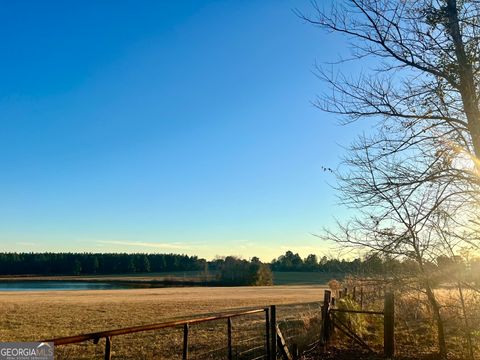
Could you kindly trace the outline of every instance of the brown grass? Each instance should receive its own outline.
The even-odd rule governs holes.
[[[437,342],[437,329],[430,306],[425,294],[408,288],[394,288],[395,298],[395,331],[396,353],[397,357],[414,358],[437,358],[438,347]],[[443,320],[449,359],[468,359],[467,349],[465,320],[460,305],[458,290],[452,286],[439,288],[434,291],[441,308],[440,312]],[[477,356],[480,352],[480,295],[475,291],[463,289],[463,293],[474,351]],[[370,281],[360,281],[347,284],[359,288],[363,286],[364,302],[364,308],[370,310],[381,310],[383,306],[383,283]],[[380,322],[372,326],[371,335],[364,337],[368,344],[381,350],[383,332],[381,318],[377,318]],[[347,359],[352,343],[348,338],[338,336],[342,341],[335,342],[336,346],[344,352]],[[370,316],[362,315],[366,323],[371,323]],[[359,300],[359,294],[357,290],[357,300]],[[346,358],[341,355],[339,359]]]
[[[4,293],[0,295],[0,341],[34,341],[43,339],[166,321],[171,319],[186,318],[201,314],[225,311],[229,309],[290,303],[320,301],[323,297],[323,288],[318,286],[277,286],[273,287],[253,287],[205,288],[201,287],[148,289],[71,291]],[[177,358],[181,353],[181,331],[162,330],[113,338],[114,357],[124,359]],[[216,346],[225,345],[223,323],[204,325],[192,330],[192,335],[197,331],[196,338],[192,338],[192,350],[202,344],[207,345],[219,342]],[[67,346],[57,349],[57,359],[68,358],[76,359],[101,357],[103,344],[95,345],[90,344]],[[257,317],[254,321],[261,342],[262,318]],[[240,321],[234,326],[240,326],[244,321]]]

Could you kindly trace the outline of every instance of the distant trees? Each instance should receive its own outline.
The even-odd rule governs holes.
[[[382,257],[376,254],[350,260],[328,258],[324,256],[319,259],[314,253],[302,259],[299,254],[288,251],[284,255],[272,260],[270,264],[261,262],[258,257],[252,257],[250,261],[230,256],[209,261],[193,256],[169,254],[79,253],[0,253],[0,275],[90,275],[185,271],[199,271],[205,274],[217,275],[220,280],[226,284],[239,285],[243,284],[260,285],[267,285],[272,283],[272,271],[280,271],[319,272],[340,275],[374,276],[395,273],[410,276],[418,273],[418,263],[407,258],[399,259]],[[464,281],[480,287],[480,258],[472,257],[467,260],[454,256],[441,255],[437,258],[425,262],[424,267],[431,275],[432,281],[437,284],[443,281],[452,282],[452,268],[462,268]]]
[[[420,271],[419,264],[414,260],[408,257],[398,258],[381,255],[377,253],[371,253],[367,254],[362,258],[356,258],[351,260],[327,258],[325,255],[316,263],[314,259],[318,259],[316,255],[312,254],[303,259],[297,254],[293,254],[295,258],[300,258],[301,263],[294,266],[289,260],[292,256],[289,250],[286,254],[272,260],[270,267],[274,271],[292,272],[290,271],[328,273],[334,275],[352,275],[360,277],[369,276],[375,276],[388,277],[395,276],[407,279],[418,276]],[[423,269],[428,274],[433,286],[443,283],[453,284],[457,281],[455,277],[462,273],[463,281],[480,287],[480,258],[476,257],[471,257],[468,259],[454,255],[450,256],[440,255],[438,257],[426,259],[423,263]]]
[[[89,256],[84,262],[84,264],[85,272],[91,274],[95,274],[98,272],[99,268],[99,261],[97,256],[95,255],[91,256]]]
[[[150,272],[151,268],[150,266],[150,262],[147,255],[143,255],[139,260],[138,268],[140,269],[140,272]]]
[[[147,273],[154,272],[200,271],[206,274],[210,271],[214,274],[218,274],[220,281],[230,285],[272,285],[273,277],[269,264],[262,263],[258,257],[254,257],[249,261],[233,257],[219,258],[209,262],[196,256],[173,254],[147,254],[139,253],[135,254],[117,253],[0,253],[0,275],[87,275]]]
[[[273,285],[273,276],[272,272],[267,264],[263,264],[259,259],[255,257],[250,261],[231,256],[227,256],[220,266],[219,277],[221,283],[231,285],[252,285],[254,286]]]
[[[275,270],[301,271],[303,270],[304,264],[302,259],[297,252],[295,255],[292,251],[286,251],[285,255],[281,255],[277,260],[272,260],[272,268]]]
[[[309,255],[308,255],[304,262],[304,266],[311,271],[316,269],[319,266],[317,257],[315,254],[311,254]]]
[[[88,253],[0,253],[0,275],[69,275],[96,274],[141,273],[156,272],[202,270],[205,268],[206,260],[193,256],[173,254],[137,254],[115,253],[102,253],[98,254]]]
[[[79,259],[75,259],[73,263],[72,270],[72,274],[75,275],[80,275],[82,271],[82,264]]]
[[[283,255],[282,255],[277,258],[272,260],[271,265],[271,269],[274,271],[316,271],[330,273],[357,273],[362,270],[360,266],[361,262],[360,259],[355,259],[350,261],[343,259],[342,260],[336,259],[330,259],[324,256],[319,261],[317,255],[313,254],[308,255],[305,259],[302,259],[298,253],[293,253],[292,251],[288,251]],[[367,268],[367,264],[365,262],[363,267]],[[369,262],[367,258],[366,262]]]

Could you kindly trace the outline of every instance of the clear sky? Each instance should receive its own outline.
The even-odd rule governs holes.
[[[310,103],[325,86],[312,74],[315,62],[336,60],[346,43],[304,23],[292,13],[294,7],[309,11],[309,1],[264,0],[260,1],[43,1],[3,1],[0,16],[0,241],[2,251],[108,251],[185,253],[210,258],[219,255],[259,256],[268,261],[289,249],[304,255],[324,252],[324,245],[311,234],[319,231],[341,213],[332,189],[333,177],[321,170],[322,166],[335,168],[354,131],[339,127],[334,118],[315,109]]]

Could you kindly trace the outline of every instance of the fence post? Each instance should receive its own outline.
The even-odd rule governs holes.
[[[276,360],[277,348],[277,334],[276,327],[277,329],[276,316],[276,306],[271,304],[270,309],[270,322],[271,332],[270,330],[271,338],[271,348],[270,355],[272,360]]]
[[[395,350],[394,349],[394,294],[390,292],[385,294],[384,307],[384,356],[387,358],[393,358]]]
[[[349,288],[345,287],[343,292],[343,296],[346,297],[348,296],[348,289]]]
[[[108,335],[106,338],[105,349],[105,355],[104,359],[106,360],[110,360],[111,358],[111,339]]]
[[[265,312],[266,336],[266,359],[269,360],[271,359],[270,352],[270,313],[269,308],[265,308]]]
[[[322,307],[322,321],[321,336],[321,340],[325,346],[326,342],[327,343],[329,336],[329,323],[328,319],[329,315],[329,307],[331,299],[331,291],[329,290],[325,290],[324,293],[324,301]]]
[[[183,360],[187,360],[188,358],[188,336],[189,328],[188,324],[184,324],[183,344],[183,354],[182,358]]]
[[[360,307],[362,311],[363,309],[364,293],[363,287],[361,287],[360,290]]]
[[[355,302],[356,300],[356,286],[353,287],[352,297]]]
[[[228,360],[232,360],[233,356],[232,355],[232,321],[230,317],[227,319],[228,345]]]

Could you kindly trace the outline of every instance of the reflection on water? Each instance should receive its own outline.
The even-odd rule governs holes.
[[[86,282],[64,281],[45,281],[0,281],[0,291],[42,291],[65,290],[94,290],[117,289],[125,289],[130,286],[116,283],[96,282]]]

